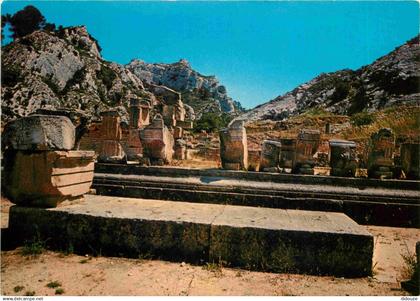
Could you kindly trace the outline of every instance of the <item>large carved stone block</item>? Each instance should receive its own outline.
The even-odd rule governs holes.
[[[70,150],[74,147],[75,141],[75,128],[70,119],[64,116],[44,115],[32,115],[30,116],[18,119],[7,124],[2,134],[2,143],[5,148],[10,148],[16,150]]]
[[[313,156],[316,152],[320,143],[320,130],[315,130],[304,129],[300,131],[296,144],[296,154],[294,167],[292,171],[296,173],[307,174],[313,174],[314,172],[313,168],[315,163]]]
[[[120,117],[117,111],[109,111],[105,112],[101,113],[102,118],[101,129],[100,128],[102,138],[104,139],[115,140],[121,140],[122,134],[120,123]]]
[[[173,136],[167,127],[166,127],[162,118],[160,115],[156,115],[154,119],[150,125],[140,132],[140,135],[143,147],[143,153],[145,157],[149,157],[153,161],[162,160],[167,163],[171,162],[173,157],[174,149],[174,140]]]
[[[298,140],[291,138],[282,138],[284,139],[280,139],[281,147],[280,158],[279,167],[283,169],[287,168],[288,169],[293,169],[296,159],[296,141]]]
[[[420,152],[420,143],[405,143],[401,145],[401,158],[402,168],[408,179],[420,179],[420,158],[419,160]]]
[[[276,169],[278,169],[280,160],[281,148],[281,143],[277,141],[269,140],[264,140],[262,146],[261,157],[260,166],[260,170],[264,171]]]
[[[142,128],[150,123],[149,121],[150,115],[149,117],[150,111],[150,104],[148,101],[137,98],[131,98],[130,101],[130,128],[135,129],[137,129]]]
[[[124,151],[120,143],[122,136],[122,131],[120,123],[120,117],[118,111],[107,111],[101,113],[102,121],[100,131],[101,138],[103,139],[100,150],[98,158],[98,162],[107,162],[124,163],[126,160],[126,156]]]
[[[395,136],[391,130],[392,129],[383,128],[378,131],[371,136],[369,147],[370,150],[368,158],[368,173],[369,177],[378,178],[392,178],[393,174],[392,170],[394,166]]]
[[[178,160],[185,160],[186,158],[186,152],[187,148],[186,147],[186,143],[184,140],[180,139],[177,139],[175,143],[175,147],[174,158]]]
[[[222,163],[222,167],[225,169],[242,169],[246,170],[248,167],[248,160],[247,137],[246,130],[244,126],[244,121],[238,120],[230,124],[228,128],[220,130],[219,134],[220,140],[220,155]]]
[[[331,175],[336,176],[347,176],[354,177],[356,172],[357,162],[356,143],[352,141],[341,140],[335,139],[329,140],[330,152],[330,159]]]
[[[26,151],[17,151],[9,150],[5,152],[4,180],[3,187],[5,195],[15,204],[26,206],[54,207],[60,202],[64,200],[79,197],[88,192],[92,183],[94,170],[94,159],[95,153],[92,151],[40,151],[36,152]]]

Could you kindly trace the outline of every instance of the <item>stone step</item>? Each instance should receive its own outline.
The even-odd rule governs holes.
[[[95,174],[93,186],[97,194],[106,195],[193,202],[238,205],[290,209],[313,210],[336,212],[343,212],[361,224],[366,224],[403,227],[420,227],[419,218],[420,205],[418,199],[418,192],[397,191],[369,188],[362,190],[346,187],[331,187],[316,185],[293,185],[281,183],[264,183],[245,180],[236,180],[220,178],[196,177],[181,178],[159,177],[144,175],[139,176],[129,175],[123,175]]]
[[[239,171],[234,171],[219,169],[198,169],[174,167],[142,166],[135,164],[117,164],[95,163],[95,173],[115,174],[136,175],[166,176],[177,178],[197,176],[198,177],[218,177],[256,181],[279,183],[307,184],[320,185],[328,185],[340,187],[354,187],[359,189],[372,188],[394,189],[405,190],[412,190],[416,191],[420,190],[420,181],[411,180],[379,179],[355,178],[350,178],[331,176],[307,175],[271,173],[263,172]]]
[[[155,258],[196,263],[216,262],[228,266],[245,268],[255,270],[355,277],[371,275],[373,248],[373,236],[343,213],[333,213],[238,206],[121,198],[87,195],[84,200],[63,203],[57,208],[45,209],[14,206],[10,209],[9,229],[15,238],[20,241],[29,240],[34,237],[45,241],[50,248],[63,250],[70,247],[80,254],[91,253],[114,256],[143,257],[147,255]]]

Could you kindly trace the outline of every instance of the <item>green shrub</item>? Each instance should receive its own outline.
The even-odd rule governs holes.
[[[101,65],[101,69],[100,70],[96,72],[97,77],[101,80],[108,90],[111,89],[113,82],[116,77],[115,73],[112,69],[107,66],[103,65]]]
[[[375,119],[374,115],[370,114],[367,112],[360,112],[362,113],[353,114],[355,115],[351,116],[350,121],[353,126],[362,126],[372,124],[375,120]]]
[[[214,132],[221,129],[222,128],[226,127],[232,119],[233,117],[228,114],[224,113],[220,114],[209,112],[203,114],[200,119],[195,122],[194,127],[194,131],[196,132],[205,131],[209,133]]]

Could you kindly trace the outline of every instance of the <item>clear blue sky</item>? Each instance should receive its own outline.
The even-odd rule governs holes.
[[[132,2],[100,2],[7,1],[2,3],[2,14],[13,13],[29,4],[35,5],[49,21],[66,26],[77,25],[86,25],[90,33],[100,41],[103,57],[107,60],[125,64],[135,57],[148,62],[158,62],[171,63],[185,57],[196,70],[205,75],[216,75],[227,88],[229,94],[247,108],[256,106],[290,90],[323,72],[330,72],[345,68],[355,69],[371,62],[418,34],[419,18],[419,4],[413,1],[399,2]]]

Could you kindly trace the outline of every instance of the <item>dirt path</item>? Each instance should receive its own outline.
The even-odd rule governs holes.
[[[375,235],[374,268],[374,277],[352,279],[286,274],[265,273],[219,267],[215,265],[204,266],[194,266],[189,264],[150,260],[69,255],[47,251],[36,257],[21,255],[21,249],[1,252],[1,295],[23,295],[28,292],[33,292],[37,295],[54,295],[56,288],[48,288],[46,284],[56,281],[60,283],[65,295],[234,295],[339,295],[408,295],[400,289],[399,281],[403,278],[405,265],[401,255],[414,250],[415,242],[420,239],[420,229],[411,229],[367,226],[367,230]],[[8,202],[2,199],[2,228],[7,224]],[[16,293],[14,287],[24,287]]]

